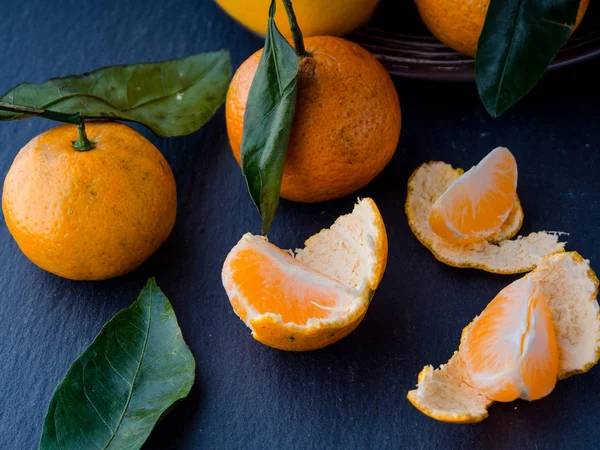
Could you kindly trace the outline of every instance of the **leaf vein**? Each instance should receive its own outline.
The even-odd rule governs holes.
[[[148,288],[149,292],[149,302],[147,324],[146,330],[146,334],[139,361],[138,366],[131,384],[127,400],[124,407],[116,427],[115,431],[103,449],[107,449],[110,444],[114,438],[121,425],[126,412],[129,406],[133,393],[133,388],[138,375],[139,375],[139,369],[143,360],[150,332],[152,310],[153,306],[153,291],[154,285],[150,285]]]
[[[113,365],[108,357],[105,354],[105,359],[116,374],[121,378],[129,385],[131,385],[131,382],[124,377]]]
[[[112,428],[106,421],[96,406],[93,401],[89,396],[87,390],[85,379],[85,370],[88,364],[91,360],[90,360],[86,362],[82,368],[83,391],[86,398],[98,416],[111,432],[112,433],[114,433],[114,430]]]
[[[216,68],[220,60],[217,57],[214,62],[201,74],[191,82],[175,92],[170,93],[165,89],[163,83],[163,89],[167,93],[163,96],[157,97],[142,103],[126,108],[121,109],[121,111],[125,112],[144,106],[161,101],[179,92],[185,92],[186,90],[200,82]],[[162,70],[161,72],[161,82],[162,80]]]
[[[128,352],[128,351],[123,345],[120,341],[117,335],[116,340],[117,344],[118,343],[121,348],[130,358],[135,360],[136,358]]]
[[[503,92],[503,86],[505,77],[507,72],[507,63],[513,56],[514,46],[516,34],[514,31],[511,35],[510,41],[506,57],[505,57],[501,76],[498,84],[498,88],[496,92],[495,99],[495,105],[498,109],[498,104],[500,97]],[[521,15],[524,9],[522,1],[519,1],[519,5],[517,13],[514,20],[513,28],[516,28],[519,21]]]
[[[569,29],[573,29],[573,25],[570,25],[566,23],[557,22],[549,19],[543,19],[544,22],[562,27]]]

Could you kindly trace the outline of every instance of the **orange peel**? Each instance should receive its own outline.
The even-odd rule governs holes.
[[[409,178],[405,210],[410,228],[419,241],[430,250],[436,259],[451,266],[465,268],[475,268],[494,273],[508,274],[523,273],[533,270],[541,259],[550,254],[564,251],[565,242],[558,242],[558,233],[542,232],[532,233],[527,236],[511,240],[519,231],[523,221],[524,214],[518,197],[510,214],[498,232],[486,240],[463,245],[446,241],[433,232],[429,224],[429,214],[435,202],[448,188],[456,180],[465,172],[461,169],[456,169],[446,163],[437,161],[423,164]]]
[[[453,354],[448,362],[435,369],[430,365],[424,367],[418,376],[418,387],[408,393],[407,398],[416,408],[429,417],[446,423],[477,423],[488,417],[488,408],[494,402],[473,387],[464,363],[458,351]]]
[[[586,372],[596,364],[600,358],[600,313],[597,299],[599,280],[586,259],[576,252],[566,252],[559,254],[551,255],[543,259],[537,269],[528,276],[538,281],[546,297],[550,310],[559,348],[559,366],[558,379],[564,379],[572,375]]]
[[[558,349],[558,380],[587,371],[597,363],[600,357],[600,316],[597,298],[599,281],[588,262],[578,252],[564,252],[547,256],[540,263],[538,268],[524,277],[535,282],[544,294],[550,311]],[[459,349],[448,362],[437,369],[427,365],[419,374],[417,388],[408,393],[407,398],[415,407],[428,416],[437,420],[454,423],[474,423],[485,419],[489,415],[487,410],[493,402],[480,390],[475,388],[467,370],[463,354],[464,346],[473,324],[477,321],[477,317],[463,330]]]
[[[234,311],[252,331],[252,336],[259,342],[278,349],[292,351],[303,351],[321,348],[337,341],[353,331],[365,315],[375,290],[378,286],[385,270],[388,248],[385,227],[377,206],[369,197],[356,204],[351,214],[340,216],[330,228],[321,231],[307,240],[303,249],[285,252],[268,242],[267,238],[245,234],[228,255],[223,266],[222,280]]]

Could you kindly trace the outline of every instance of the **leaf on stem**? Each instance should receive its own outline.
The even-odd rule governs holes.
[[[531,90],[540,79],[560,49],[567,42],[575,23],[580,0],[490,0],[485,22],[478,44],[476,59],[476,81],[480,97],[488,112],[494,117],[499,116]]]
[[[187,396],[195,379],[195,361],[183,338],[170,302],[152,278],[132,306],[119,312],[107,323],[91,345],[77,358],[53,393],[45,419],[40,445],[41,450],[64,450],[111,449],[132,450],[141,448],[155,425],[166,413],[175,402]]]
[[[261,215],[261,229],[263,234],[267,233],[272,223],[278,206],[284,165],[294,113],[297,91],[298,57],[294,50],[280,33],[274,22],[275,0],[272,0],[269,12],[268,26],[263,53],[249,92],[244,119],[242,147],[242,168],[250,194]]]
[[[231,66],[228,51],[192,55],[186,58],[155,63],[146,63],[105,67],[85,74],[52,79],[40,84],[23,83],[13,88],[1,97],[0,101],[62,113],[79,113],[86,118],[106,118],[137,122],[146,126],[160,136],[170,137],[190,134],[201,127],[224,101],[231,76]],[[27,118],[32,115],[0,111],[0,120],[11,120]]]

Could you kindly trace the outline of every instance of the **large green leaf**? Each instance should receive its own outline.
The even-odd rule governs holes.
[[[242,146],[242,168],[251,196],[261,215],[261,227],[263,235],[267,233],[272,223],[278,206],[284,165],[294,113],[297,92],[298,58],[294,50],[280,33],[275,24],[274,17],[276,0],[272,0],[269,13],[268,26],[263,53],[249,92],[244,119]]]
[[[195,361],[183,338],[170,302],[157,286],[152,278],[132,306],[119,312],[107,323],[91,345],[77,358],[53,394],[44,423],[40,446],[42,450],[69,450],[106,449],[132,450],[140,448],[157,422],[175,402],[187,396],[193,383],[195,375]]]
[[[224,101],[231,76],[231,68],[228,51],[198,54],[183,59],[161,62],[105,67],[86,74],[53,79],[40,84],[23,83],[10,90],[0,98],[4,102],[58,112],[79,113],[86,118],[110,118],[138,122],[148,127],[160,136],[179,136],[192,133],[201,127]],[[12,120],[30,117],[29,115],[0,111],[0,120]]]
[[[560,49],[568,39],[575,23],[580,0],[491,0],[487,13],[485,23],[479,40],[476,57],[476,78],[479,94],[487,110],[494,118],[504,112],[532,89],[542,76]]]

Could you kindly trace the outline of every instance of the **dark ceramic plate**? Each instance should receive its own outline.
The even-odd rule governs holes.
[[[353,33],[349,38],[368,49],[381,61],[391,74],[405,77],[445,81],[468,81],[474,79],[474,63],[473,59],[456,52],[436,40],[422,23],[412,1],[384,0],[368,26]],[[570,65],[600,55],[600,5],[592,1],[584,20],[567,44],[563,47],[550,67],[552,69]]]

